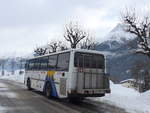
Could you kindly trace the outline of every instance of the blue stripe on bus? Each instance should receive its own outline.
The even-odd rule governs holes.
[[[58,99],[58,95],[55,84],[51,77],[48,77],[47,75],[44,87],[44,92],[46,88],[46,83],[49,82],[50,82],[52,89],[52,94],[50,94],[54,97],[57,97]]]

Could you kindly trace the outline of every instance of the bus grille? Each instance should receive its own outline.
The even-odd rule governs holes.
[[[60,78],[60,94],[62,95],[66,95],[66,78]]]

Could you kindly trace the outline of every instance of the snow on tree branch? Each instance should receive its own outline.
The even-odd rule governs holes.
[[[66,50],[68,49],[65,43],[61,41],[53,41],[48,44],[49,48],[49,53],[54,52]]]
[[[91,37],[91,38],[88,37],[80,43],[80,48],[82,49],[95,50],[96,49],[96,45],[98,45],[98,43],[94,40],[95,39]]]
[[[78,43],[83,39],[87,37],[88,37],[88,33],[81,29],[81,27],[77,24],[73,24],[71,21],[69,24],[65,26],[65,32],[64,37],[66,40],[66,41],[70,42],[71,46],[71,48],[76,48]]]
[[[43,47],[37,47],[34,51],[34,56],[40,56],[46,54],[47,50],[47,48]]]
[[[135,35],[138,41],[137,42],[138,47],[136,53],[138,53],[146,55],[150,58],[150,17],[148,16],[144,16],[146,17],[139,18],[136,13],[135,10],[126,10],[126,12],[122,14],[122,21],[127,27],[126,26],[125,31]]]

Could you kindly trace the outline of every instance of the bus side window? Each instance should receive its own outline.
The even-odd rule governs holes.
[[[37,70],[40,70],[40,58],[38,58],[37,61]]]
[[[48,62],[48,69],[51,70],[55,70],[56,68],[57,60],[57,56],[59,55],[51,55],[50,57],[49,55]]]
[[[34,70],[39,70],[39,59],[35,59],[35,61],[33,62],[35,62],[34,66]]]
[[[38,61],[39,65],[39,70],[43,69],[42,68],[41,64],[42,60],[40,57]]]
[[[27,71],[29,68],[29,61],[26,61],[25,68]]]
[[[47,70],[48,61],[48,57],[43,57],[41,58],[40,59],[40,69],[43,70]]]
[[[69,64],[70,54],[68,51],[67,53],[63,53],[58,55],[58,61],[57,66],[57,70],[62,71],[68,71],[69,69]]]
[[[28,60],[28,68],[26,69],[30,70],[30,60]]]
[[[34,62],[32,58],[30,61],[29,59],[29,70],[33,70],[34,66]]]

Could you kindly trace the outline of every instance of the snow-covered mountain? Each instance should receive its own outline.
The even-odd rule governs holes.
[[[133,40],[135,36],[132,34],[125,32],[126,26],[122,24],[118,23],[120,24],[116,24],[118,25],[112,29],[109,33],[110,34],[108,34],[105,36],[107,40],[112,41],[116,41],[122,43],[124,43],[124,41]]]
[[[108,73],[110,73],[112,79],[115,79],[115,81],[120,81],[126,79],[132,78],[131,69],[135,64],[136,62],[140,61],[145,62],[149,60],[147,57],[142,55],[133,53],[133,49],[137,47],[136,42],[136,40],[133,35],[124,31],[125,28],[126,27],[121,24],[118,24],[114,29],[113,28],[107,36],[106,34],[106,38],[107,40],[99,44],[96,48],[98,51],[102,51],[107,57],[107,69]],[[17,58],[5,58],[6,62],[5,64],[6,70],[11,71],[12,69],[12,65],[14,65],[16,70],[20,68],[20,58],[18,57],[19,58],[15,57]],[[23,59],[25,59],[28,57],[32,57],[31,53],[30,55],[28,55]],[[132,45],[132,47],[129,46]],[[15,62],[15,64],[12,63]]]
[[[131,69],[135,64],[137,62],[141,60],[145,61],[150,60],[147,57],[142,55],[133,53],[133,49],[137,47],[136,43],[136,39],[135,39],[134,35],[131,34],[124,31],[125,26],[118,24],[114,29],[110,31],[110,33],[105,38],[109,40],[103,42],[98,45],[96,49],[100,51],[103,51],[108,53],[110,53],[106,55],[107,57],[107,70],[109,74],[110,72],[111,78],[112,78],[118,81],[124,80],[125,79],[132,78]],[[132,44],[132,48],[131,46]]]

